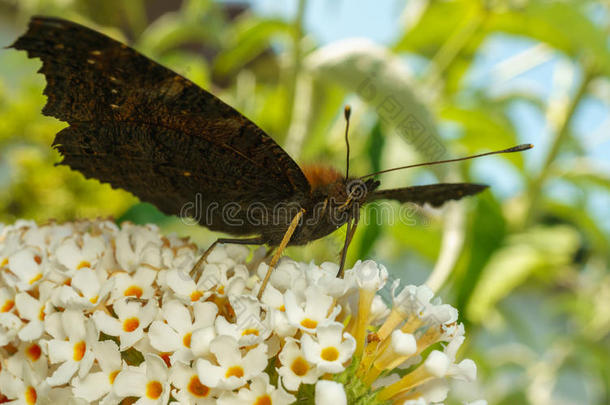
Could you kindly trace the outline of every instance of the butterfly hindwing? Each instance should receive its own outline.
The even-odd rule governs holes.
[[[41,59],[43,63],[41,70],[48,83],[43,93],[49,98],[42,112],[71,124],[56,136],[54,146],[63,154],[63,163],[90,177],[130,191],[141,199],[152,203],[168,214],[178,215],[186,202],[193,202],[200,194],[205,204],[235,202],[241,205],[284,201],[309,192],[310,186],[297,164],[263,131],[233,108],[178,74],[156,63],[129,47],[100,33],[75,23],[56,18],[33,17],[28,29],[12,46],[28,52],[28,57]],[[218,229],[221,224],[216,229],[232,232],[236,229]]]

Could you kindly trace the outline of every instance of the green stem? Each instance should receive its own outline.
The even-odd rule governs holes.
[[[292,57],[291,55],[292,64],[287,82],[287,93],[286,100],[287,102],[283,128],[284,134],[283,136],[286,137],[292,119],[298,76],[301,68],[302,62],[301,42],[303,35],[303,23],[306,7],[306,0],[299,0],[297,11],[293,25],[293,36]]]
[[[564,114],[558,124],[556,134],[539,173],[530,183],[528,188],[529,202],[524,223],[525,226],[530,225],[538,218],[542,193],[542,189],[552,170],[553,164],[557,157],[562,146],[569,137],[569,130],[579,105],[586,93],[589,85],[595,77],[593,74],[586,73],[574,96],[570,101],[566,109]]]

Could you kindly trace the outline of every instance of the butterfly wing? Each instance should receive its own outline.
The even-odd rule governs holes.
[[[69,123],[68,127],[57,134],[53,144],[63,156],[61,163],[81,172],[86,176],[129,191],[144,201],[152,203],[167,214],[179,215],[186,204],[198,202],[203,212],[212,204],[223,206],[234,203],[242,207],[254,203],[268,204],[291,199],[296,195],[309,193],[310,186],[298,165],[263,131],[233,108],[178,74],[156,63],[129,47],[87,27],[57,18],[33,17],[26,32],[11,47],[27,51],[29,58],[40,58],[47,83],[44,93],[48,99],[42,113]],[[236,234],[251,233],[240,224],[230,224],[217,213],[198,218],[200,223],[213,229]]]
[[[396,200],[402,203],[412,202],[419,205],[423,205],[427,203],[435,207],[439,207],[449,200],[458,200],[464,197],[477,194],[485,190],[489,186],[480,184],[468,183],[443,183],[439,184],[435,184],[384,190],[375,191],[368,197],[367,201],[373,201],[385,199]]]

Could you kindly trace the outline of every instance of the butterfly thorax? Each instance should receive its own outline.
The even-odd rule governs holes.
[[[372,180],[365,182],[355,178],[346,179],[334,169],[322,170],[317,168],[316,171],[305,171],[312,188],[310,197],[303,207],[306,211],[301,223],[295,232],[290,242],[291,245],[300,245],[326,236],[345,224],[350,218],[354,218],[366,200],[367,195],[379,186],[379,182]]]

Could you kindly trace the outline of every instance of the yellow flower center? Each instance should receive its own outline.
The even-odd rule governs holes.
[[[79,341],[81,342],[76,343],[73,348],[73,357],[74,361],[80,361],[84,357],[86,349],[86,343],[83,341]]]
[[[192,347],[191,346],[191,341],[192,333],[190,332],[185,335],[184,334],[183,341],[183,345],[188,348]]]
[[[28,283],[31,285],[42,278],[42,273],[38,273],[37,275],[30,279]]]
[[[115,370],[109,374],[109,381],[111,385],[114,383],[116,377],[120,371],[121,370]]]
[[[124,296],[134,296],[138,298],[142,297],[143,291],[141,287],[137,286],[134,285],[129,287],[124,291]]]
[[[203,398],[207,397],[210,391],[210,388],[202,384],[199,379],[197,375],[193,375],[190,380],[187,386],[188,391],[195,397]]]
[[[307,362],[303,357],[299,356],[293,360],[293,361],[290,367],[290,368],[294,374],[300,377],[306,375],[309,369],[309,366]]]
[[[194,302],[199,300],[203,295],[203,293],[199,291],[195,290],[197,291],[192,292],[190,296],[191,301]]]
[[[338,359],[339,355],[339,351],[334,347],[330,346],[323,349],[321,353],[321,357],[323,360],[330,361],[334,361]]]
[[[146,388],[146,396],[151,399],[158,399],[161,395],[163,391],[163,388],[161,383],[157,381],[151,381],[147,383]]]
[[[232,376],[240,378],[244,376],[244,371],[242,367],[240,366],[231,366],[233,367],[229,367],[225,375],[225,378],[228,378]]]
[[[263,396],[259,397],[258,397],[254,403],[254,405],[272,405],[272,401],[268,394]]]
[[[86,267],[88,268],[92,267],[91,266],[90,262],[86,261],[82,261],[77,265],[76,269],[79,270]]]
[[[306,318],[301,321],[301,325],[305,328],[311,329],[315,329],[317,326],[318,322],[309,318]]]
[[[257,329],[251,328],[250,329],[246,329],[242,332],[242,336],[251,335],[259,336],[259,332]]]

